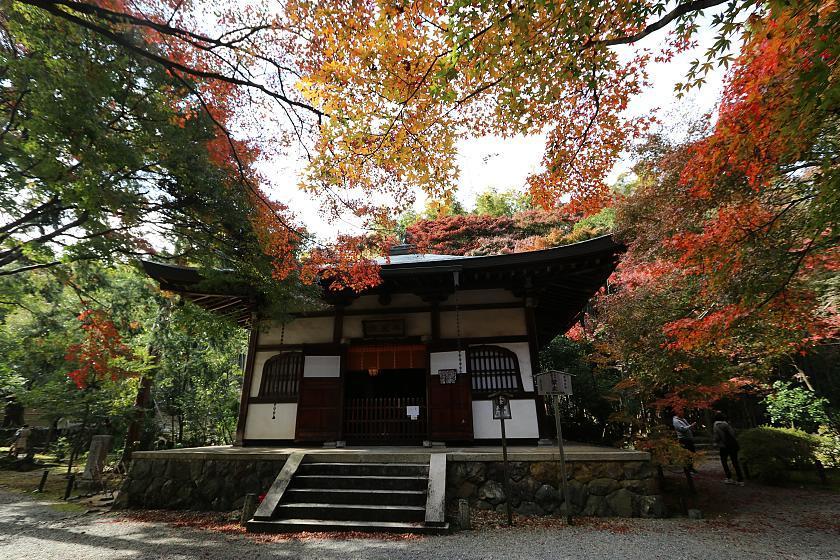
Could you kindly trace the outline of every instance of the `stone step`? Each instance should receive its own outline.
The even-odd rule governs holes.
[[[348,531],[381,532],[411,533],[424,534],[439,534],[448,532],[449,526],[445,524],[440,526],[433,526],[422,523],[404,522],[322,520],[319,519],[279,519],[268,521],[258,521],[252,520],[247,523],[248,532],[280,533],[285,532],[304,532]]]
[[[319,502],[336,504],[401,505],[424,506],[426,501],[426,492],[422,490],[391,490],[355,489],[299,488],[287,490],[284,496],[284,502],[293,503]]]
[[[276,507],[273,519],[316,519],[328,521],[338,520],[349,521],[419,522],[425,521],[425,507],[417,506],[387,505],[341,504],[323,503],[281,503]]]
[[[377,463],[355,462],[319,462],[317,463],[304,463],[299,466],[297,475],[345,475],[368,476],[428,476],[428,464],[406,463]]]
[[[349,489],[372,490],[425,490],[428,484],[427,476],[385,476],[329,475],[300,475],[296,474],[291,481],[290,489],[306,488],[315,489]]]

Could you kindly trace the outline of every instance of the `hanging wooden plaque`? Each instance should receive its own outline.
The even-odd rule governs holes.
[[[404,319],[400,319],[362,320],[363,334],[365,338],[399,338],[405,336],[405,324]]]

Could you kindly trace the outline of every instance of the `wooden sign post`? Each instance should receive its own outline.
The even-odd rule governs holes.
[[[502,443],[503,457],[503,474],[504,478],[503,483],[506,500],[505,501],[508,526],[512,526],[511,494],[509,484],[509,468],[506,437],[505,424],[505,419],[512,419],[510,400],[510,395],[506,393],[491,393],[493,408],[493,418],[500,420],[500,427]]]
[[[569,499],[568,484],[566,470],[565,457],[561,423],[560,400],[561,395],[572,395],[571,375],[558,371],[549,371],[537,375],[537,385],[538,393],[550,399],[553,406],[556,425],[558,449],[560,457],[561,483],[563,499],[566,506],[566,516],[567,524],[572,525],[571,505]]]

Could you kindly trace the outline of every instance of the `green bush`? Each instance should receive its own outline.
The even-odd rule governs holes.
[[[819,446],[816,452],[817,458],[822,462],[825,467],[832,468],[840,468],[840,433],[828,426],[821,426],[818,431]]]
[[[765,483],[777,483],[787,481],[792,469],[812,468],[815,462],[818,443],[817,438],[800,430],[785,428],[761,427],[742,432],[738,438],[741,449],[741,461],[746,464],[751,476]]]

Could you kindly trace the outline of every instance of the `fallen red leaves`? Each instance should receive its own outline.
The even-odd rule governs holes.
[[[259,543],[267,543],[297,541],[346,540],[369,539],[388,541],[407,541],[424,539],[421,535],[366,532],[304,532],[271,534],[263,533],[249,533],[236,521],[231,521],[231,514],[216,512],[195,512],[156,510],[135,511],[121,512],[119,517],[115,518],[113,522],[127,522],[162,523],[173,527],[194,529],[227,535],[240,535]]]

